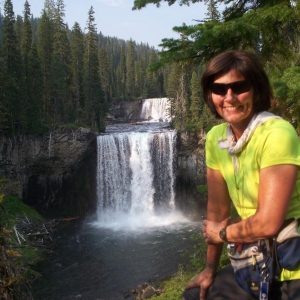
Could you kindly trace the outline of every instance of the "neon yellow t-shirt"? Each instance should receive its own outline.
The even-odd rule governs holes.
[[[226,138],[226,129],[227,123],[220,124],[212,128],[208,133],[206,139],[206,165],[210,168],[220,171],[226,182],[230,196],[237,211],[243,220],[256,213],[259,182],[259,175],[260,169],[274,165],[285,164],[291,164],[300,166],[300,146],[299,139],[296,132],[290,123],[282,119],[273,118],[265,122],[256,129],[251,138],[240,153],[236,154],[239,162],[239,172],[235,175],[232,159],[226,149],[220,149],[218,146],[218,138]],[[287,213],[286,219],[293,218],[300,218],[300,172],[298,172],[297,182]],[[298,271],[291,271],[283,270],[280,280],[288,280],[300,278],[300,267]]]

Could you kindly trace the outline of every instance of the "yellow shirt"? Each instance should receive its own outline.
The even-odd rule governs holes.
[[[254,132],[251,138],[240,153],[236,154],[239,162],[239,172],[235,175],[232,158],[228,153],[226,149],[219,149],[218,144],[218,138],[226,138],[226,130],[227,122],[214,127],[208,132],[206,140],[206,165],[210,168],[220,171],[226,182],[230,196],[237,211],[243,220],[256,213],[257,205],[260,169],[274,165],[285,164],[291,164],[300,166],[300,146],[299,139],[296,132],[290,123],[282,119],[273,118],[260,125]],[[296,186],[287,213],[286,219],[293,218],[300,218],[300,173],[299,171]],[[291,271],[283,270],[281,280],[288,280],[300,278],[300,267],[298,271]]]

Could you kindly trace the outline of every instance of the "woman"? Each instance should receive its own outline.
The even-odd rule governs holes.
[[[276,235],[286,218],[300,218],[300,152],[299,139],[293,127],[286,121],[268,112],[272,95],[268,78],[256,56],[252,53],[236,51],[228,51],[218,55],[209,62],[207,68],[202,77],[202,87],[205,101],[214,115],[226,122],[216,126],[207,134],[206,147],[207,180],[208,190],[207,220],[203,220],[203,236],[207,244],[207,260],[206,267],[191,284],[187,286],[183,296],[184,300],[225,299],[255,299],[236,284],[234,277],[233,269],[230,265],[217,273],[216,271],[224,242],[237,243],[249,243]],[[269,300],[284,299],[300,299],[300,267],[295,271],[282,270],[280,280],[273,283],[269,292]],[[230,224],[230,212],[231,200],[242,220],[238,223]]]

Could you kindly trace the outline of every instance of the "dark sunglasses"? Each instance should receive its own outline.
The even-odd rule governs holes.
[[[248,81],[244,80],[243,81],[239,81],[233,82],[227,84],[219,83],[212,83],[210,88],[212,93],[216,94],[217,95],[225,96],[226,95],[229,88],[231,89],[233,93],[238,95],[239,94],[247,92],[251,89],[251,85]]]

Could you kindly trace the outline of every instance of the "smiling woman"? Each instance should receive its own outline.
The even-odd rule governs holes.
[[[207,134],[206,143],[206,156],[208,195],[207,220],[203,221],[202,233],[207,245],[207,266],[187,288],[183,296],[185,300],[236,299],[250,300],[254,299],[275,300],[300,299],[300,264],[286,270],[284,266],[279,266],[280,271],[277,278],[265,265],[259,266],[255,257],[261,248],[253,248],[251,269],[240,287],[236,282],[234,270],[230,265],[217,273],[217,267],[224,242],[230,244],[229,250],[233,248],[241,255],[247,251],[244,244],[255,243],[260,244],[262,240],[273,240],[288,221],[300,218],[300,176],[299,172],[300,162],[300,148],[298,135],[290,123],[269,112],[272,95],[268,78],[255,54],[247,52],[227,51],[210,60],[202,78],[202,87],[205,100],[213,114],[226,122],[212,128]],[[241,220],[235,223],[230,222],[230,214],[231,201],[235,207]],[[290,254],[292,258],[298,256],[298,249]],[[250,276],[254,273],[259,277],[254,281]],[[265,274],[263,278],[259,278],[260,274]]]
[[[235,71],[231,71],[223,76],[217,78],[214,82],[211,89],[212,91],[212,100],[217,112],[223,119],[229,123],[234,134],[236,139],[240,138],[243,132],[246,128],[248,124],[254,113],[253,105],[253,101],[254,95],[253,89],[249,83],[245,79],[242,75]],[[216,92],[216,85],[220,90],[220,86],[225,86],[225,94],[221,95]]]

